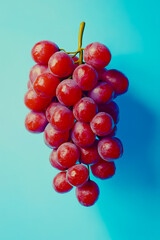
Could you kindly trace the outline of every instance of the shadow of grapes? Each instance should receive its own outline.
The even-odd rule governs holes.
[[[149,226],[148,214],[152,215],[156,213],[156,204],[152,212],[152,202],[156,194],[158,186],[156,180],[156,176],[153,153],[154,149],[156,128],[156,117],[149,107],[145,103],[140,101],[136,95],[135,90],[131,88],[133,85],[135,74],[138,78],[136,81],[143,81],[145,84],[145,80],[150,77],[148,74],[137,66],[133,65],[136,56],[129,55],[125,61],[125,56],[121,56],[115,57],[114,66],[109,67],[112,68],[122,64],[122,70],[125,74],[125,68],[128,69],[128,73],[133,72],[132,82],[128,92],[124,95],[117,97],[115,100],[120,109],[120,119],[118,126],[117,137],[121,139],[124,147],[124,152],[123,157],[115,161],[116,165],[116,173],[113,178],[106,180],[99,180],[94,178],[100,187],[100,198],[97,204],[98,211],[107,229],[110,233],[114,240],[119,239],[127,240],[127,239],[145,239],[140,237],[144,230],[145,223]],[[147,235],[150,227],[148,227],[145,234]],[[141,235],[137,238],[137,234],[141,234]],[[121,66],[117,68],[121,70]],[[132,237],[130,234],[132,231]]]

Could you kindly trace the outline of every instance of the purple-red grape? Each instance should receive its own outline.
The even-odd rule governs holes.
[[[72,127],[71,136],[72,140],[77,146],[82,147],[88,147],[92,145],[94,143],[95,139],[95,135],[92,131],[89,124],[87,123],[85,123],[77,121],[74,125],[73,129]]]
[[[74,70],[73,74],[73,78],[77,84],[83,91],[87,91],[93,89],[96,85],[98,80],[98,76],[96,70],[91,66],[87,64],[83,64],[79,66]]]
[[[72,111],[66,107],[62,105],[60,106],[55,107],[52,116],[51,114],[50,122],[55,129],[59,131],[65,131],[69,130],[73,127],[74,121],[75,119]]]
[[[43,132],[48,122],[44,113],[45,112],[38,112],[32,111],[28,113],[25,119],[25,126],[28,131],[34,133],[39,133]]]
[[[109,50],[105,45],[98,42],[94,42],[86,46],[86,48],[84,50],[84,59],[86,63],[91,65],[92,66],[96,68],[103,68],[108,65],[111,59],[111,54]]]
[[[95,88],[90,91],[89,90],[88,96],[94,100],[97,104],[102,104],[108,102],[112,100],[114,96],[114,91],[112,87],[108,84],[104,82],[99,82]]]
[[[89,171],[87,167],[82,164],[77,164],[71,167],[67,170],[67,180],[69,183],[70,184],[74,186],[78,187],[82,185],[88,180],[89,176]]]
[[[109,84],[113,87],[114,90],[116,95],[124,94],[128,89],[129,83],[127,78],[124,74],[117,70],[113,69],[109,70],[105,70],[102,75],[102,80]]]
[[[58,85],[60,82],[60,80],[52,74],[50,73],[44,73],[40,75],[39,75],[35,81],[34,80],[33,87],[34,91],[38,94],[37,95],[44,97],[52,97],[56,96],[56,89]]]
[[[53,54],[50,58],[48,64],[50,70],[56,77],[63,78],[67,77],[71,75],[74,69],[74,62],[70,56],[66,53],[61,51]]]
[[[44,133],[44,140],[47,146],[51,148],[58,148],[62,143],[67,142],[67,141],[69,137],[69,131],[63,132],[57,130],[49,123],[46,127]]]
[[[112,177],[115,173],[116,168],[114,162],[108,162],[101,159],[95,164],[91,165],[91,170],[93,175],[98,178],[102,179],[106,179]]]
[[[54,43],[49,41],[41,41],[37,43],[36,43],[33,48],[32,47],[31,54],[33,59],[36,63],[43,64],[47,65],[48,63],[49,58],[56,52],[59,51],[59,47]]]
[[[61,172],[59,173],[54,177],[53,182],[53,187],[56,192],[61,193],[65,193],[70,191],[73,187],[74,186],[71,186],[68,182],[66,178],[66,172]]]
[[[103,139],[99,141],[98,146],[98,152],[100,156],[102,159],[107,161],[117,159],[122,156],[123,152],[123,146],[121,142],[118,138],[114,137],[108,138],[110,137],[107,137],[103,138]]]
[[[59,146],[58,150],[57,151],[57,160],[60,165],[64,167],[68,168],[72,166],[79,160],[80,156],[80,152],[77,146],[74,144],[70,142],[66,142]]]
[[[63,80],[58,86],[56,90],[56,95],[58,99],[58,101],[62,104],[66,105],[67,106],[71,106],[75,104],[81,99],[82,93],[81,89],[79,87],[73,79],[65,79],[67,80]]]
[[[84,97],[82,98],[74,105],[73,109],[73,113],[75,117],[78,121],[85,122],[86,122],[86,123],[91,121],[92,119],[96,114],[97,110],[97,106],[93,99],[92,99],[88,97]]]
[[[112,117],[108,114],[104,112],[100,112],[96,114],[92,120],[90,124],[92,130],[96,135],[101,136],[105,136],[112,132],[112,131],[114,127],[114,122]]]
[[[85,184],[81,186],[76,188],[76,196],[80,204],[87,207],[91,206],[97,201],[99,194],[99,188],[98,186],[94,181],[90,180],[85,183]]]

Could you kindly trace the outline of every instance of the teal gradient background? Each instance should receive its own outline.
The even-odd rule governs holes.
[[[32,0],[25,1],[21,0],[11,1],[6,0],[0,3],[0,27],[1,31],[0,44],[0,107],[1,111],[0,126],[0,240],[61,240],[65,239],[76,240],[86,239],[91,240],[156,240],[160,238],[160,95],[160,33],[159,29],[160,21],[159,11],[160,1],[128,0],[94,0],[90,1],[58,0]],[[120,109],[120,119],[117,136],[121,139],[124,145],[124,156],[116,162],[117,169],[116,174],[113,178],[105,181],[96,180],[100,187],[100,196],[98,201],[93,207],[87,208],[81,206],[76,200],[74,190],[64,195],[57,194],[52,188],[52,180],[57,172],[51,167],[48,159],[51,150],[45,146],[42,135],[34,135],[27,132],[24,127],[24,119],[29,110],[24,106],[23,99],[30,69],[34,63],[30,56],[30,52],[33,45],[40,40],[50,40],[55,42],[62,48],[72,51],[76,50],[79,27],[81,21],[86,21],[83,43],[84,47],[91,42],[98,41],[107,45],[112,53],[112,61],[107,68],[117,68],[128,76],[130,83],[129,92],[116,99]]]

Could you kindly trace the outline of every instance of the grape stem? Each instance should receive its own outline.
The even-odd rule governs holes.
[[[79,63],[80,66],[83,62],[83,52],[84,48],[80,47],[82,46],[82,40],[85,24],[85,22],[82,22],[80,25],[79,31],[78,44],[78,48],[76,52],[67,52],[63,49],[59,49],[62,51],[63,51],[68,54],[74,54],[71,56],[72,58],[75,57],[79,52],[79,59],[74,63]]]

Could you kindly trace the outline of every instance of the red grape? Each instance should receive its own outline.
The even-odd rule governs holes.
[[[52,97],[56,96],[56,89],[58,85],[60,82],[60,80],[52,74],[50,73],[42,73],[44,74],[39,75],[36,80],[35,80],[33,84],[33,88],[37,94],[38,95],[44,97],[50,97],[48,96]]]
[[[114,91],[112,87],[108,84],[104,82],[101,82],[97,84],[97,86],[88,93],[88,96],[94,100],[97,104],[100,104],[105,103],[111,100],[114,96]]]
[[[30,88],[27,92],[24,97],[24,102],[27,107],[32,110],[37,111],[44,111],[47,106],[48,106],[51,101],[52,98],[50,97],[45,98],[37,95],[34,91],[34,90]]]
[[[28,131],[34,133],[39,133],[43,132],[47,124],[48,123],[44,113],[42,112],[38,112],[32,111],[28,113],[25,119],[25,126]]]
[[[85,123],[84,123],[77,121],[72,129],[71,134],[72,141],[77,145],[81,147],[88,147],[92,145],[94,143],[95,139],[95,135],[92,131],[89,124]]]
[[[103,68],[108,65],[111,59],[111,54],[108,48],[104,45],[100,43],[96,42],[95,42],[86,46],[86,48],[84,50],[84,59],[86,63],[91,65],[96,68]]]
[[[57,174],[53,180],[53,188],[54,188],[56,192],[61,193],[65,193],[70,191],[73,187],[74,186],[71,186],[68,182],[66,178],[66,172],[61,172]]]
[[[65,79],[67,80],[63,80],[58,86],[56,92],[57,97],[60,103],[69,106],[71,106],[78,102],[81,99],[82,93],[81,89],[79,87],[74,80],[70,79]]]
[[[105,136],[110,133],[111,133],[114,127],[114,122],[112,117],[108,114],[104,112],[100,112],[96,114],[92,120],[90,124],[92,130],[96,135],[101,136]]]
[[[38,63],[40,64],[44,64],[47,65],[48,63],[49,58],[56,52],[60,50],[59,49],[58,47],[55,43],[48,41],[41,41],[37,43],[36,43],[32,49],[31,53],[32,55],[33,60]]]
[[[81,186],[76,188],[76,196],[80,204],[87,207],[91,206],[97,201],[99,194],[99,188],[97,184],[93,181],[90,180],[85,183],[85,184]]]
[[[58,102],[54,102],[50,103],[51,104],[47,107],[46,112],[46,117],[49,123],[51,120],[51,118],[53,114],[56,107],[59,106],[63,106]]]
[[[98,108],[99,112],[105,112],[112,116],[113,119],[115,124],[117,124],[119,120],[119,108],[117,104],[113,101],[111,101],[111,102],[103,104],[98,105]]]
[[[63,132],[57,130],[49,123],[46,127],[44,133],[44,140],[47,146],[51,148],[58,148],[62,143],[67,142],[67,141],[69,137],[69,131]]]
[[[74,63],[71,57],[66,53],[61,51],[62,52],[57,52],[50,57],[48,65],[52,73],[56,76],[60,78],[64,78],[70,76],[72,73],[74,69]]]
[[[107,137],[103,138],[103,139],[99,141],[98,146],[98,152],[100,156],[102,159],[107,161],[117,159],[122,156],[123,152],[123,147],[121,142],[118,138],[114,137],[108,138],[110,137]]]
[[[57,150],[55,149],[53,149],[50,155],[49,160],[52,166],[57,169],[63,171],[67,169],[63,167],[57,162]]]
[[[88,180],[89,176],[89,171],[87,167],[81,164],[77,164],[71,167],[67,170],[67,181],[72,185],[77,187],[82,185]]]
[[[117,70],[113,69],[109,70],[105,70],[102,75],[102,80],[106,82],[112,86],[114,90],[116,95],[119,95],[125,93],[128,89],[129,83],[127,78],[124,74]]]
[[[57,151],[57,162],[62,166],[68,168],[72,166],[79,160],[80,156],[80,152],[78,148],[75,144],[68,142],[66,142],[59,146],[58,150]]]
[[[91,170],[94,176],[99,178],[102,179],[106,179],[112,177],[115,173],[116,168],[114,162],[108,162],[101,159],[102,160],[99,160],[95,165],[94,163],[91,167]]]
[[[97,144],[98,146],[98,141],[96,140],[94,144],[92,146],[84,148],[80,148],[81,154],[81,163],[83,163],[87,165],[96,163],[99,159],[100,157],[98,153],[98,151]]]
[[[49,71],[48,66],[44,65],[37,64],[35,65],[31,68],[29,75],[29,78],[32,84],[33,84],[37,77],[43,73],[48,72]]]
[[[78,121],[86,122],[90,122],[92,119],[96,114],[97,110],[97,106],[93,99],[92,99],[88,97],[85,97],[81,99],[74,105],[73,112],[73,113],[75,117]]]
[[[52,116],[51,114],[50,122],[55,129],[61,131],[66,131],[72,128],[74,123],[75,118],[74,120],[73,112],[69,109],[66,107],[62,105],[60,106],[55,107]]]
[[[92,89],[96,86],[98,78],[98,76],[96,70],[91,66],[87,64],[83,64],[79,66],[74,70],[73,74],[73,78],[76,82],[77,84],[82,90],[87,91]]]

